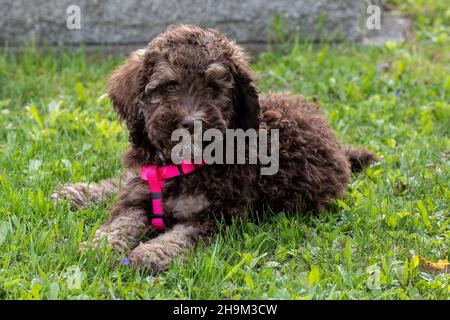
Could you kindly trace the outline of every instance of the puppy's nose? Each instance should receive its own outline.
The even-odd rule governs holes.
[[[182,128],[187,130],[191,132],[194,130],[194,125],[195,119],[194,119],[190,117],[185,117],[179,122],[179,126]]]

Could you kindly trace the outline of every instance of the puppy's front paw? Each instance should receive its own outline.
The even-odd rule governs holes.
[[[146,244],[141,244],[133,250],[132,250],[128,257],[129,260],[132,265],[141,269],[145,271],[149,271],[154,274],[167,270],[170,264],[170,258],[162,253],[161,249],[158,245]]]
[[[86,185],[79,183],[81,184],[69,184],[62,186],[58,188],[52,193],[51,198],[52,202],[55,204],[60,200],[69,200],[70,203],[73,209],[87,209],[88,201],[86,195]]]

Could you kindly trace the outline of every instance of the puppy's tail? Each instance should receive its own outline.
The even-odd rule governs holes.
[[[351,171],[356,173],[361,171],[365,168],[372,163],[380,161],[379,160],[379,159],[375,153],[371,151],[367,150],[363,148],[354,149],[350,147],[348,147],[344,151],[351,164]]]

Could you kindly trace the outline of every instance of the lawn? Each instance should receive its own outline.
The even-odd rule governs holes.
[[[449,147],[450,115],[450,61],[449,14],[444,1],[434,2],[423,10],[412,1],[398,3],[400,8],[412,16],[416,32],[414,42],[406,44],[388,43],[381,47],[362,47],[352,44],[328,45],[296,44],[284,52],[263,53],[252,66],[262,92],[290,91],[318,98],[338,135],[345,143],[366,146],[379,154],[381,161],[353,178],[345,197],[321,215],[316,217],[278,213],[272,218],[256,224],[250,221],[236,222],[220,234],[210,246],[202,246],[183,260],[176,260],[168,272],[153,276],[134,271],[111,252],[104,252],[97,261],[94,252],[82,253],[78,249],[80,243],[91,238],[96,229],[108,214],[108,204],[95,206],[87,210],[73,211],[65,201],[54,205],[50,200],[50,194],[57,185],[68,182],[95,181],[120,173],[120,154],[126,147],[126,131],[118,121],[104,92],[106,75],[123,59],[85,54],[83,49],[65,49],[59,54],[48,51],[40,52],[28,45],[19,56],[4,48],[0,54],[0,299],[168,299],[172,298],[279,299],[450,299],[450,274],[431,270],[426,263],[450,258],[450,151]]]

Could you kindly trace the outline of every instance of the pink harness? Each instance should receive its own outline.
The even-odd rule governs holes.
[[[162,198],[162,192],[166,179],[191,173],[206,163],[202,162],[201,164],[193,164],[187,161],[183,161],[178,165],[173,164],[161,166],[151,165],[140,168],[140,178],[147,181],[149,186],[151,195],[153,212],[150,216],[152,226],[159,230],[165,230],[165,225],[163,220],[164,214]]]

